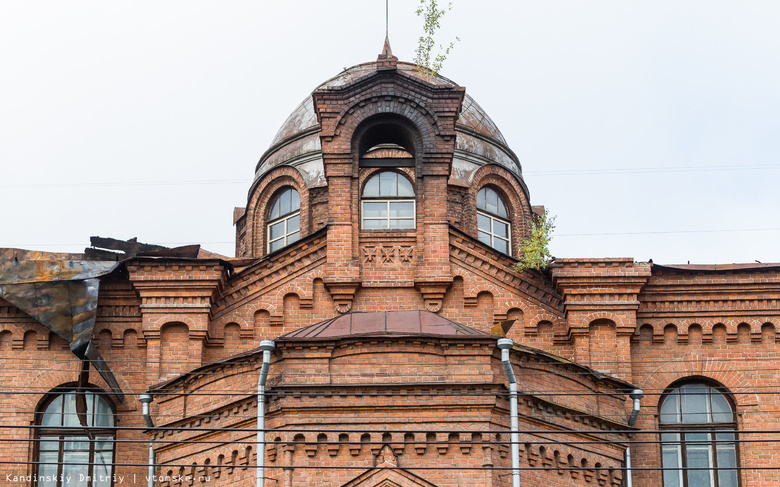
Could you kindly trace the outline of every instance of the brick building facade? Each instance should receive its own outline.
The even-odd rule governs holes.
[[[444,78],[420,74],[415,66],[397,61],[387,46],[377,61],[349,68],[316,89],[288,119],[258,164],[245,208],[236,209],[236,258],[173,250],[139,253],[89,278],[99,281],[91,342],[110,368],[115,387],[102,375],[90,374],[89,385],[77,383],[83,367],[60,329],[45,326],[40,299],[26,309],[18,286],[84,279],[63,271],[25,279],[18,266],[30,262],[79,261],[78,257],[6,250],[0,282],[0,352],[4,393],[0,398],[3,425],[23,426],[0,429],[4,485],[88,485],[31,479],[48,474],[109,473],[114,479],[94,485],[146,484],[147,442],[152,439],[159,485],[249,485],[255,482],[258,446],[255,440],[258,376],[262,360],[261,340],[274,340],[266,397],[265,483],[270,486],[511,486],[507,379],[495,341],[503,335],[515,341],[510,356],[519,387],[520,473],[522,486],[627,486],[626,452],[630,448],[633,486],[780,486],[780,471],[772,468],[780,451],[770,431],[778,425],[776,366],[780,266],[760,264],[721,266],[665,266],[622,258],[557,260],[546,272],[514,272],[518,244],[541,209],[531,205],[519,162],[497,128],[465,89]],[[138,394],[152,395],[151,418],[158,430],[146,430]],[[630,421],[633,389],[645,390],[637,422]],[[87,411],[76,415],[76,390],[86,391]]]

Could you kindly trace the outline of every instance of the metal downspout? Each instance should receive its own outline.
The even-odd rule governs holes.
[[[256,487],[264,487],[265,474],[264,470],[265,448],[265,388],[271,357],[271,352],[275,347],[275,342],[268,340],[264,340],[260,343],[260,347],[263,352],[262,364],[258,380],[257,393],[257,443],[256,448],[257,454]]]
[[[513,345],[513,340],[506,338],[498,339],[497,345],[501,351],[501,360],[508,379],[510,393],[509,397],[510,405],[511,449],[512,473],[512,487],[520,487],[519,442],[519,429],[517,399],[517,383],[509,358],[509,353]]]
[[[633,401],[633,408],[630,416],[628,420],[628,425],[633,427],[638,416],[641,406],[641,400],[644,396],[643,391],[635,388],[629,396]],[[626,477],[626,487],[632,487],[632,475],[631,452],[630,447],[627,447],[625,453]]]
[[[139,400],[142,404],[142,414],[145,424],[149,428],[153,428],[154,424],[150,415],[150,404],[153,400],[152,396],[148,394],[139,394]],[[153,447],[153,442],[150,440],[148,448],[148,462],[147,485],[149,487],[154,487],[155,453]]]

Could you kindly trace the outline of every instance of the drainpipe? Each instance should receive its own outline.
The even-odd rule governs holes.
[[[642,389],[635,389],[629,396],[633,401],[633,408],[630,416],[628,420],[628,425],[633,427],[635,423],[639,413],[641,405],[640,402],[644,395]],[[632,487],[632,474],[631,453],[630,446],[625,449],[626,481],[626,487]]]
[[[510,394],[509,398],[510,404],[511,449],[512,471],[512,487],[520,487],[519,442],[519,430],[517,400],[517,382],[510,362],[509,355],[510,350],[513,346],[513,340],[506,338],[498,339],[497,345],[501,351],[501,360],[508,379]]]
[[[142,413],[145,424],[148,428],[154,428],[154,424],[150,415],[150,404],[153,400],[152,395],[148,394],[139,394],[139,400],[142,404]],[[153,443],[150,439],[148,450],[148,464],[147,483],[148,487],[154,487],[155,454],[153,447]]]
[[[257,393],[257,443],[256,448],[257,454],[256,487],[264,487],[265,474],[264,469],[265,447],[265,388],[271,357],[271,352],[275,347],[275,342],[268,340],[264,340],[260,343],[260,347],[263,352],[262,364],[258,380]]]

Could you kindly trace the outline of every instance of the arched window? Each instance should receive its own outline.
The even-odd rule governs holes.
[[[273,252],[300,239],[300,197],[298,192],[292,188],[286,188],[275,197],[269,211],[267,229],[268,252]]]
[[[505,204],[497,192],[489,187],[485,187],[480,190],[477,195],[477,213],[478,235],[479,240],[497,250],[506,254],[511,254],[511,244],[509,215]]]
[[[94,438],[90,440],[76,413],[76,392],[64,392],[48,398],[36,415],[36,420],[40,428],[36,429],[35,453],[37,458],[37,487],[58,487],[66,485],[73,485],[95,487],[110,487],[112,483],[115,436],[114,427],[114,412],[108,400],[101,394],[87,391],[85,395],[86,405],[86,423]]]
[[[661,430],[664,487],[739,487],[739,480],[737,465],[737,448],[735,440],[736,421],[732,405],[722,392],[708,384],[697,382],[683,385],[670,389],[663,398],[660,407],[659,421]],[[682,431],[682,433],[663,433],[664,429]]]
[[[369,230],[392,229],[415,229],[415,208],[414,191],[412,185],[406,177],[394,171],[383,171],[372,176],[367,182],[363,190],[362,199],[362,229]]]

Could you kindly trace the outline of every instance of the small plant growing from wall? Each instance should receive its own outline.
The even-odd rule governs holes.
[[[519,247],[519,261],[515,266],[515,270],[519,272],[529,269],[533,269],[541,271],[547,268],[554,258],[551,255],[548,247],[555,227],[555,216],[551,216],[547,211],[541,215],[536,216],[532,220],[531,231],[530,235],[522,240]]]
[[[440,71],[445,60],[454,46],[454,42],[450,42],[446,48],[442,45],[439,46],[439,52],[433,57],[433,52],[436,44],[434,37],[437,31],[440,27],[440,20],[446,13],[452,9],[452,2],[448,3],[446,8],[439,8],[437,0],[420,0],[420,3],[415,13],[424,20],[423,33],[419,38],[416,53],[415,61],[421,73],[430,76],[434,76]],[[456,37],[456,40],[461,40]]]

